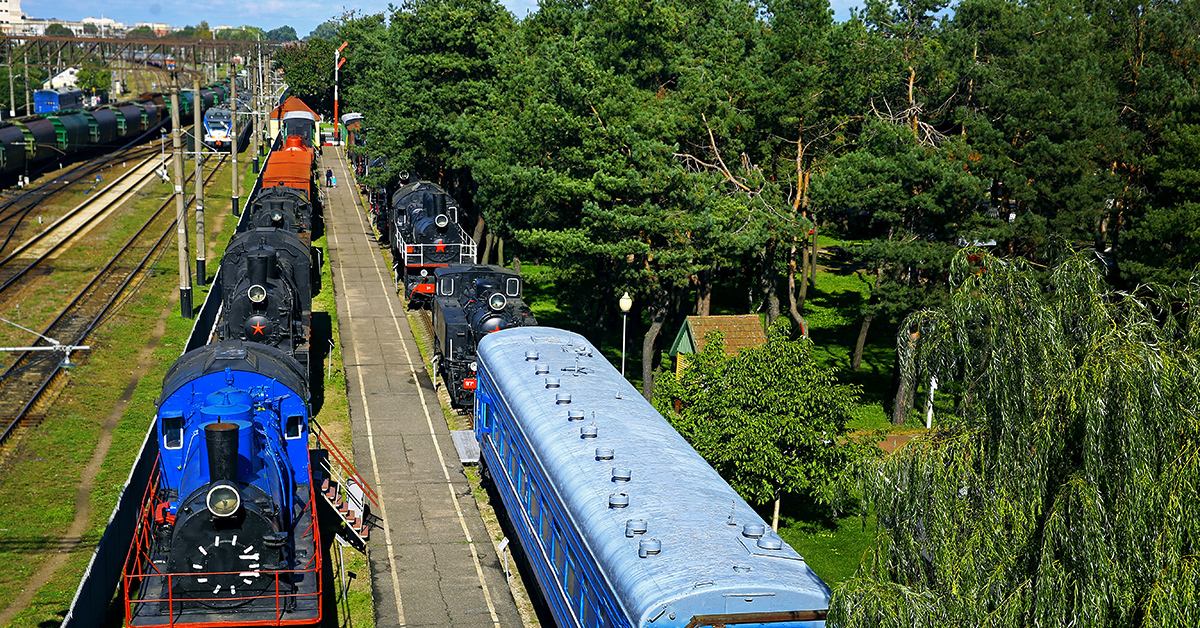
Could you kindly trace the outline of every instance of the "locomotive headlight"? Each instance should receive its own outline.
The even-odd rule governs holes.
[[[477,362],[472,361],[469,365],[469,367],[470,371],[475,372],[477,371]]]
[[[253,303],[258,304],[262,303],[267,298],[267,292],[264,286],[258,284],[254,284],[248,290],[248,297]]]
[[[271,214],[270,218],[273,223],[278,223],[282,222],[283,218],[283,212],[276,211]]]
[[[427,277],[428,275],[428,270],[426,269],[422,269],[420,272],[420,276],[423,277]]]
[[[214,516],[225,517],[233,515],[239,509],[241,500],[239,492],[231,485],[227,483],[217,483],[210,488],[206,497],[206,504],[209,510]]]
[[[497,311],[503,310],[507,303],[507,299],[504,294],[495,293],[488,297],[488,304],[491,309]]]
[[[449,220],[447,216],[442,214],[435,217],[435,223],[438,228],[444,228],[448,226]]]

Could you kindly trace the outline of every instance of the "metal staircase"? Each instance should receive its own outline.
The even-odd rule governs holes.
[[[327,454],[317,467],[321,474],[319,481],[319,493],[340,517],[344,525],[337,532],[346,542],[365,553],[371,525],[374,519],[370,508],[379,506],[378,497],[342,452],[332,442],[316,422],[312,420],[313,433],[317,435],[318,441]]]

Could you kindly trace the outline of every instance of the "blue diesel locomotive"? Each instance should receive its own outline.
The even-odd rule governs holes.
[[[478,347],[475,431],[485,463],[558,626],[566,628],[693,628],[699,626],[823,626],[831,590],[808,566],[639,394],[582,335],[560,330],[534,327],[502,330],[482,338]]]
[[[128,625],[212,626],[230,622],[240,625],[272,625],[313,624],[321,622],[321,549],[309,461],[309,396],[306,374],[293,359],[273,347],[237,340],[227,340],[185,353],[168,371],[158,403],[157,437],[160,450],[159,466],[147,490],[141,520],[127,564],[124,585]]]

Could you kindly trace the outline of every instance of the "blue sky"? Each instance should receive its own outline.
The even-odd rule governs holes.
[[[366,13],[385,12],[392,0],[362,0],[352,3],[340,4],[310,0],[208,0],[201,2],[174,0],[108,0],[101,2],[78,0],[21,0],[22,10],[31,17],[77,20],[87,17],[108,17],[131,25],[136,22],[164,22],[180,26],[206,21],[211,25],[254,25],[268,30],[284,25],[293,26],[302,38],[321,22],[340,15],[348,9]],[[537,0],[501,0],[502,4],[520,18],[537,7]],[[862,5],[859,0],[831,0],[837,20],[849,18],[849,7]]]

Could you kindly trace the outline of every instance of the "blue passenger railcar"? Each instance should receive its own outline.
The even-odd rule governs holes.
[[[475,432],[486,464],[558,626],[565,628],[743,626],[823,626],[831,591],[798,554],[778,537],[754,511],[581,335],[549,328],[515,328],[485,336],[478,348]]]
[[[48,113],[65,110],[83,109],[83,94],[81,89],[62,87],[60,88],[36,90],[34,94],[34,113]]]

